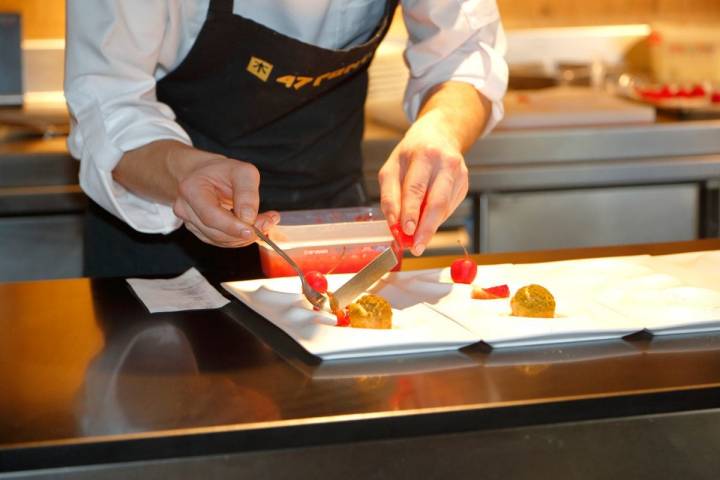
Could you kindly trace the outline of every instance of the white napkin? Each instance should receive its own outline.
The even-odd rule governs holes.
[[[146,279],[130,278],[126,280],[139,298],[144,304],[150,313],[220,308],[230,301],[219,293],[196,268],[191,268],[184,273],[177,277],[169,279]]]

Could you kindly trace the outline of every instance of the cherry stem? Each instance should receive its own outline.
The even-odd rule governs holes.
[[[462,243],[460,239],[457,240],[457,241],[460,246],[462,247],[466,258],[469,258],[469,254],[466,248]]]
[[[332,274],[332,272],[334,272],[341,263],[345,255],[346,251],[346,246],[343,246],[342,252],[340,256],[340,257],[336,263],[327,273],[328,274]]]

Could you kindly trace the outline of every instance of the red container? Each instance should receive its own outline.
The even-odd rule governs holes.
[[[305,272],[316,270],[322,273],[355,273],[393,244],[393,238],[386,221],[379,209],[366,207],[293,211],[281,212],[281,221],[269,234],[271,239],[277,243],[300,267]],[[260,241],[260,259],[263,272],[269,277],[292,276],[297,274],[287,263],[268,246]]]

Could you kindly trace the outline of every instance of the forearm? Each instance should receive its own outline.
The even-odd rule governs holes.
[[[260,173],[254,165],[216,154],[196,149],[181,142],[170,140],[155,141],[125,154],[113,171],[113,178],[136,195],[170,205],[175,215],[182,220],[187,228],[204,242],[223,247],[241,247],[252,243],[256,237],[247,226],[254,224],[265,232],[279,221],[278,212],[268,211],[258,214]]]
[[[463,152],[470,148],[485,129],[488,120],[491,112],[492,105],[490,101],[477,91],[475,87],[467,83],[462,82],[448,81],[433,88],[426,96],[418,115],[418,120],[432,120],[433,124],[459,151]]]
[[[223,158],[213,154],[196,149],[181,142],[172,140],[159,140],[125,153],[116,167],[113,171],[113,178],[131,192],[148,199],[171,205],[178,195],[178,186],[180,182],[190,171],[206,164],[216,158]]]

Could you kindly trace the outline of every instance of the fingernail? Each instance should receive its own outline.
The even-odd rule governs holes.
[[[422,244],[417,244],[414,248],[414,252],[416,256],[419,256],[423,254],[426,248],[426,246],[425,245],[421,243]]]
[[[240,215],[239,219],[246,223],[253,223],[255,217],[255,213],[252,209],[248,208],[241,208],[239,212]]]
[[[410,220],[406,222],[405,221],[404,232],[409,235],[415,234],[414,233],[416,226],[415,222],[411,220]]]
[[[265,233],[266,233],[275,226],[276,222],[274,222],[272,218],[270,219],[265,219],[261,222],[261,226],[259,228]]]
[[[248,229],[242,229],[240,233],[240,237],[246,240],[249,240],[252,236],[252,232]]]

